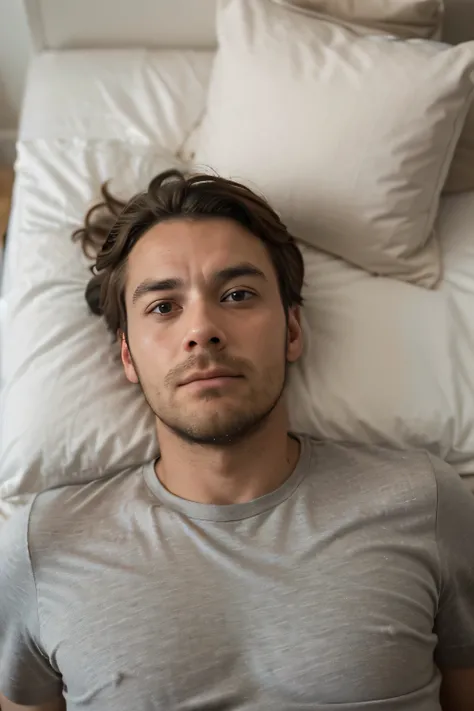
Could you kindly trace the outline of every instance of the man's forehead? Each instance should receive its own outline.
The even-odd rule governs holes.
[[[203,268],[213,271],[227,267],[229,263],[250,261],[263,269],[269,266],[269,256],[263,242],[235,221],[219,218],[201,218],[197,220],[181,219],[168,220],[154,226],[143,235],[131,251],[128,261],[129,276],[138,271],[142,273],[149,269],[162,272],[171,269],[186,271]]]

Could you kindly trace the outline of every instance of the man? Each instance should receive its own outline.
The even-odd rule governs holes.
[[[168,173],[157,177],[146,192],[132,199],[112,226],[98,256],[88,298],[121,340],[121,356],[128,381],[139,385],[155,415],[161,457],[144,467],[90,483],[43,492],[2,529],[0,585],[0,685],[6,710],[29,704],[49,711],[62,708],[62,696],[71,710],[187,710],[284,711],[337,708],[341,711],[473,711],[474,705],[474,500],[452,469],[425,453],[319,442],[289,432],[283,392],[288,369],[301,355],[303,343],[300,314],[303,262],[293,238],[268,205],[244,187],[219,178]],[[80,237],[94,243],[94,224],[89,221]]]

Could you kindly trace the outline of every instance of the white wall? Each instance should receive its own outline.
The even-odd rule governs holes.
[[[23,7],[22,0],[0,0],[0,162],[10,162],[12,157],[12,149],[17,128],[28,63],[31,53],[31,44],[28,32],[26,18]]]

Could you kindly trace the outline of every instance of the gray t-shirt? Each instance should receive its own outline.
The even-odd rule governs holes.
[[[438,711],[440,667],[474,667],[474,499],[458,476],[446,465],[422,452],[406,453],[375,448],[323,443],[303,437],[300,463],[287,481],[274,492],[247,503],[225,506],[197,504],[171,495],[156,478],[153,464],[85,485],[63,487],[40,494],[2,528],[0,552],[0,690],[15,703],[36,705],[64,692],[68,710],[199,711],[355,711]]]

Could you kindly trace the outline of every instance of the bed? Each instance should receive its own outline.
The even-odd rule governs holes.
[[[128,386],[116,359],[117,354],[103,323],[87,312],[83,296],[91,264],[70,237],[107,179],[117,194],[130,197],[160,170],[174,166],[190,168],[194,157],[196,136],[205,109],[216,47],[215,2],[208,0],[134,0],[91,0],[67,4],[59,0],[26,0],[26,6],[36,53],[31,63],[21,119],[13,205],[2,276],[0,353],[1,359],[0,520],[9,516],[15,507],[43,488],[87,480],[152,459],[157,450],[152,419],[139,393]],[[302,244],[307,268],[305,324],[309,334],[304,362],[293,374],[288,395],[293,428],[322,437],[383,443],[395,447],[425,447],[450,462],[474,491],[474,240],[474,191],[443,196],[436,224],[444,262],[444,277],[435,290],[422,289],[387,277],[375,278],[326,253],[317,253]],[[474,10],[470,1],[447,0],[443,40],[453,44],[474,38]]]

